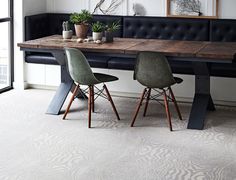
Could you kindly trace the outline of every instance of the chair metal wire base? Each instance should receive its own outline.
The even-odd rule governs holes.
[[[131,127],[133,127],[138,114],[141,106],[142,106],[143,100],[146,99],[146,101],[143,116],[146,116],[147,111],[149,102],[150,100],[154,100],[156,101],[164,107],[165,107],[167,118],[170,130],[171,132],[172,130],[171,115],[169,109],[169,103],[170,101],[174,103],[176,111],[177,111],[180,121],[182,118],[178,105],[171,87],[167,87],[169,88],[160,89],[150,88],[145,88],[142,94],[139,102],[137,106],[132,120]],[[160,99],[161,95],[162,96],[164,97],[164,104]],[[153,90],[155,94],[153,96],[151,93],[152,89]]]
[[[120,118],[113,101],[108,89],[106,85],[104,83],[102,89],[100,89],[94,85],[88,86],[86,89],[82,90],[78,84],[75,88],[71,98],[64,114],[63,119],[63,121],[66,117],[72,104],[72,103],[77,96],[76,95],[78,90],[82,91],[84,94],[88,93],[88,127],[91,128],[91,112],[94,112],[95,106],[95,101],[98,97],[102,97],[110,101],[111,105],[113,110],[116,115],[117,119],[120,120]],[[97,91],[95,93],[94,89],[95,87]],[[87,99],[86,97],[83,98]],[[103,92],[105,91],[106,93]]]

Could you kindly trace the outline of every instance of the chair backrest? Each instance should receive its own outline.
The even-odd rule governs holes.
[[[92,85],[96,83],[98,83],[98,81],[95,77],[86,58],[80,50],[73,48],[65,48],[66,55],[68,64],[68,68],[71,78],[76,82],[82,85]]]
[[[123,19],[123,37],[128,38],[134,38],[157,39],[179,40],[198,41],[209,41],[209,19],[195,19],[184,18],[162,17],[139,16],[125,16]]]
[[[150,88],[163,88],[171,86],[171,85],[175,84],[175,81],[170,67],[166,57],[163,55],[159,53],[155,52],[140,52],[137,57],[137,60],[134,73],[134,79],[136,79],[143,85]]]

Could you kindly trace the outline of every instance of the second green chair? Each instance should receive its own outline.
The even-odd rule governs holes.
[[[171,86],[177,83],[178,84],[182,82],[182,79],[175,77],[173,77],[170,67],[167,60],[165,56],[159,53],[155,52],[140,52],[137,57],[137,60],[134,73],[134,79],[135,79],[140,83],[145,86],[144,90],[141,96],[139,104],[138,104],[132,120],[131,126],[132,128],[134,124],[140,108],[145,97],[146,97],[146,102],[143,117],[144,115],[145,117],[149,102],[150,99],[158,100],[160,102],[158,98],[161,96],[164,96],[164,104],[166,111],[170,131],[172,131],[171,114],[170,116],[169,105],[169,101],[173,102],[177,111],[179,118],[182,119],[182,117],[178,106],[173,92],[171,88]],[[157,93],[151,97],[151,90],[152,90]]]

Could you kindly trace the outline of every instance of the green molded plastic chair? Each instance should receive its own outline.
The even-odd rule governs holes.
[[[88,62],[86,58],[80,50],[72,48],[65,48],[66,55],[68,64],[68,69],[71,77],[74,81],[77,84],[69,103],[63,117],[63,119],[65,119],[67,114],[68,114],[70,107],[73,101],[76,97],[77,92],[80,88],[80,85],[87,85],[88,87],[88,91],[89,95],[88,100],[88,111],[89,109],[88,118],[88,126],[90,129],[91,125],[91,109],[94,113],[94,102],[97,97],[94,97],[94,95],[100,96],[104,97],[109,100],[116,115],[118,120],[120,120],[118,113],[106,85],[105,86],[105,82],[109,82],[118,80],[118,78],[117,77],[105,74],[97,73],[93,73]],[[103,89],[99,90],[95,85],[100,83],[104,83],[103,85]],[[94,93],[94,88],[98,89],[98,92]],[[105,89],[106,94],[102,93]]]
[[[139,104],[138,104],[132,120],[131,127],[133,127],[135,121],[143,101],[146,97],[146,102],[144,111],[143,116],[146,116],[146,112],[148,107],[149,99],[158,100],[157,98],[163,95],[164,97],[164,105],[165,107],[168,120],[170,131],[172,131],[171,114],[170,116],[169,105],[169,100],[171,100],[174,104],[178,114],[179,117],[182,121],[182,117],[177,104],[175,97],[171,88],[171,86],[177,83],[181,83],[183,80],[179,78],[173,76],[171,69],[165,56],[159,53],[155,52],[140,52],[137,57],[137,60],[134,73],[134,79],[135,79],[140,83],[146,87],[143,92],[141,96]],[[151,96],[151,92],[152,88],[155,93],[157,94]]]

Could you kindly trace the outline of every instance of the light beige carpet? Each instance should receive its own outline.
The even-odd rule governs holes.
[[[236,108],[217,107],[217,112],[210,112],[207,118],[206,129],[202,131],[186,129],[190,106],[186,104],[179,104],[185,121],[178,121],[175,111],[172,111],[174,132],[169,132],[163,107],[155,103],[151,104],[146,118],[138,117],[136,127],[130,129],[129,125],[137,100],[126,98],[113,98],[122,119],[117,121],[108,102],[100,98],[96,104],[96,112],[92,117],[92,129],[87,129],[87,102],[80,100],[76,100],[73,105],[72,112],[68,114],[68,121],[61,121],[62,115],[56,116],[44,114],[46,110],[54,91],[36,90],[12,91],[0,95],[0,180],[158,180],[176,180],[201,179],[218,180],[222,179],[229,180],[236,179]]]

